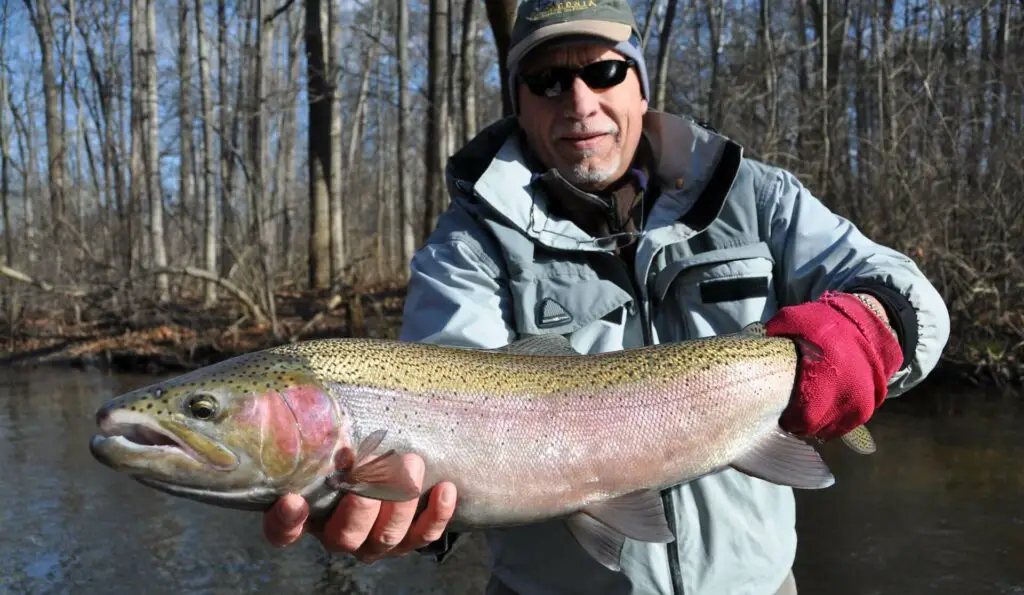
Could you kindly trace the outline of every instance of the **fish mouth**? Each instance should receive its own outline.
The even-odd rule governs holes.
[[[135,412],[119,410],[103,416],[99,424],[100,433],[93,436],[90,441],[90,451],[102,463],[116,469],[150,469],[158,460],[163,467],[168,465],[221,470],[230,470],[236,468],[239,462],[237,457],[218,443],[179,424],[154,420]],[[171,431],[170,426],[179,432]]]

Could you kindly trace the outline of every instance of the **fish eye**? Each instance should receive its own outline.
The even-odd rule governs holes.
[[[198,393],[189,397],[185,404],[186,410],[195,418],[201,420],[208,420],[213,418],[216,414],[218,410],[218,404],[215,398],[208,394],[202,393]]]

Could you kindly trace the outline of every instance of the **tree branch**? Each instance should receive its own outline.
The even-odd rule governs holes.
[[[264,19],[264,24],[270,24],[272,21],[285,12],[294,4],[294,0],[287,0],[287,1]]]
[[[32,285],[43,291],[57,293],[71,297],[77,298],[84,297],[88,294],[80,289],[66,290],[57,288],[51,284],[36,278],[30,276],[22,272],[0,264],[0,275],[7,277],[16,281]]]
[[[268,323],[268,318],[261,308],[250,295],[230,281],[207,270],[189,266],[182,267],[167,267],[154,269],[146,273],[151,274],[171,274],[187,276],[216,283],[243,304],[257,323]]]

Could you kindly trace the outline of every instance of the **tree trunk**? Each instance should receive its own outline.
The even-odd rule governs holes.
[[[10,148],[6,106],[8,94],[7,84],[8,68],[5,51],[7,39],[7,28],[5,24],[0,40],[0,209],[2,209],[2,217],[4,240],[4,263],[11,268],[15,268],[14,255],[15,243],[10,206],[9,163]],[[17,298],[10,289],[11,282],[5,281],[2,287],[2,301],[8,327],[8,339],[13,340],[14,331],[17,314]],[[8,17],[8,8],[5,4],[1,18],[6,25]]]
[[[502,101],[502,113],[505,117],[512,115],[511,93],[515,92],[515,88],[509,88],[508,83],[509,70],[507,63],[507,57],[513,29],[517,6],[517,0],[485,0],[488,20],[490,24],[498,56],[499,72]]]
[[[710,76],[708,93],[707,116],[712,126],[723,127],[723,102],[719,92],[720,84],[721,44],[722,33],[724,26],[724,7],[720,4],[720,0],[706,0],[705,5],[709,36],[709,46]]]
[[[218,44],[218,81],[220,144],[220,236],[221,245],[219,259],[221,274],[226,275],[230,271],[233,261],[231,254],[231,241],[236,225],[233,204],[233,159],[232,155],[233,145],[232,131],[237,117],[233,117],[232,103],[229,94],[229,74],[227,58],[228,42],[227,8],[225,0],[217,0]]]
[[[277,323],[272,274],[269,263],[269,248],[267,235],[265,210],[266,204],[267,175],[264,163],[267,134],[264,113],[264,91],[268,77],[268,56],[273,34],[273,23],[266,19],[269,13],[266,0],[255,0],[256,32],[256,49],[252,75],[253,82],[252,97],[253,113],[251,121],[251,198],[251,204],[253,223],[253,241],[256,247],[257,274],[260,299],[262,309],[269,318],[272,333],[276,338],[279,333]]]
[[[152,268],[162,269],[167,267],[168,260],[165,242],[163,198],[159,148],[159,107],[157,87],[155,0],[145,0],[146,21],[144,62],[145,72],[145,102],[146,124],[144,144],[146,153],[147,191],[149,196],[152,255]],[[162,303],[170,301],[168,274],[162,273],[156,276],[157,300]]]
[[[408,151],[409,137],[408,117],[410,113],[409,72],[409,13],[408,0],[398,0],[397,31],[399,97],[397,119],[397,141],[396,145],[401,235],[402,261],[406,263],[412,260],[416,246],[416,238],[414,224],[413,196],[410,181],[408,163],[405,157]]]
[[[201,109],[203,114],[202,139],[202,157],[201,161],[203,174],[203,267],[212,274],[218,274],[217,261],[218,244],[217,223],[217,200],[216,173],[217,163],[214,145],[214,112],[205,26],[203,14],[204,0],[194,0],[194,6],[196,30],[196,47],[199,65],[199,84]],[[217,302],[217,282],[206,281],[204,285],[204,305],[209,308]]]
[[[285,247],[292,245],[293,223],[292,225],[293,191],[295,181],[297,133],[296,124],[298,106],[293,103],[283,109],[278,155],[279,175],[277,186],[281,201],[281,223],[278,236],[278,245]],[[288,72],[286,80],[291,81],[300,80],[301,73],[300,68],[303,43],[303,26],[289,17],[287,37],[289,41],[288,58]],[[293,255],[298,251],[283,249],[283,269],[294,270]],[[291,97],[297,97],[297,93],[291,93]]]
[[[330,212],[331,154],[330,131],[333,94],[326,78],[324,44],[324,20],[321,0],[308,0],[306,4],[306,42],[309,119],[308,129],[309,173],[309,226],[308,283],[311,288],[327,288],[331,282],[331,245]]]
[[[351,208],[345,198],[347,187],[343,182],[344,176],[343,168],[351,167],[351,163],[343,164],[342,136],[343,132],[343,99],[340,91],[341,69],[343,64],[342,45],[341,8],[338,4],[340,0],[325,0],[327,5],[321,4],[321,14],[326,26],[326,36],[328,48],[325,54],[325,68],[329,76],[327,83],[331,94],[329,122],[330,146],[329,190],[330,194],[330,237],[331,283],[339,283],[343,278],[346,260],[346,210]]]
[[[652,108],[658,111],[665,111],[668,76],[668,67],[670,59],[672,38],[672,30],[679,0],[668,0],[659,38],[659,43],[654,90],[653,91],[654,99]]]
[[[178,55],[178,79],[179,91],[178,96],[179,136],[179,203],[186,212],[196,212],[194,203],[196,194],[193,171],[195,154],[193,130],[193,117],[191,104],[192,72],[189,9],[190,0],[179,0],[178,21],[179,36]],[[190,237],[189,245],[198,235],[194,219],[188,229]]]
[[[446,85],[447,77],[447,53],[448,25],[447,12],[448,0],[430,0],[430,14],[429,18],[427,92],[428,96],[426,146],[424,153],[425,182],[424,189],[424,202],[425,208],[421,232],[425,239],[431,233],[441,210],[443,148],[445,144],[447,101]]]
[[[54,34],[51,13],[51,2],[24,0],[27,9],[40,46],[40,64],[44,97],[49,183],[53,245],[56,258],[56,273],[59,274],[61,269],[61,229],[66,216],[65,180],[66,161],[64,138],[62,134],[62,119],[58,109],[60,100],[53,56]]]
[[[139,2],[130,2],[130,56],[132,73],[131,80],[131,117],[130,203],[131,217],[138,220],[140,230],[137,238],[139,242],[140,261],[144,263],[151,260],[150,242],[153,236],[145,233],[146,226],[143,218],[146,210],[143,198],[145,194],[145,167],[144,163],[145,123],[143,92],[145,84],[144,64],[142,57],[144,50],[144,32]]]
[[[645,50],[648,44],[651,32],[656,21],[657,13],[658,0],[649,0],[646,16],[641,35],[641,47]]]
[[[461,49],[461,74],[460,78],[461,90],[462,122],[462,142],[467,143],[477,134],[476,125],[477,118],[476,107],[476,59],[477,49],[476,45],[477,35],[477,11],[473,9],[477,6],[477,2],[473,0],[464,0]]]

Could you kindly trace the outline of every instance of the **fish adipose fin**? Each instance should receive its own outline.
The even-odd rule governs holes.
[[[339,490],[343,489],[369,498],[386,501],[406,501],[414,499],[421,495],[416,483],[406,470],[401,457],[396,451],[390,450],[382,455],[370,458],[386,434],[386,430],[377,430],[362,440],[355,454],[350,448],[341,449],[335,457],[336,471],[325,480],[331,489]]]
[[[866,426],[862,425],[845,434],[840,439],[845,445],[856,453],[864,455],[873,454],[876,450],[876,444],[872,435]]]
[[[776,484],[805,489],[820,489],[830,487],[836,480],[827,466],[813,446],[779,428],[775,428],[751,447],[751,449],[731,464],[732,467],[747,474]]]
[[[601,564],[614,571],[620,570],[619,561],[623,544],[627,537],[640,541],[656,543],[669,543],[675,538],[669,529],[659,492],[645,490],[636,492],[605,502],[590,505],[566,520],[569,530],[584,549]]]

